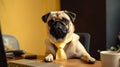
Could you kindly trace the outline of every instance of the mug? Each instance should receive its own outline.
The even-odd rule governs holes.
[[[120,67],[120,53],[118,53],[114,51],[101,51],[100,54],[101,59],[102,67]]]

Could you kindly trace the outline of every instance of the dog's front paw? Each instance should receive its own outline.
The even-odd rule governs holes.
[[[89,56],[85,56],[81,57],[82,60],[90,64],[94,64],[96,61],[95,59]]]
[[[97,60],[91,57],[88,61],[89,64],[94,64],[96,61]]]
[[[45,57],[44,61],[47,62],[51,62],[55,59],[53,59],[53,55],[51,54],[50,54],[49,55]]]

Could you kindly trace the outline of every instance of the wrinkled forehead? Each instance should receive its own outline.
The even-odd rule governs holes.
[[[70,17],[63,11],[54,11],[50,12],[50,18],[60,18],[58,19],[67,18],[69,21],[70,19]]]

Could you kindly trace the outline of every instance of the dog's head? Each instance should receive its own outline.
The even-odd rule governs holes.
[[[72,23],[72,21],[73,23],[76,17],[76,14],[72,12],[68,11],[53,11],[51,12],[50,12],[42,16],[42,20],[46,23],[48,24],[48,28],[50,35],[51,35],[55,38],[57,39],[55,40],[63,38],[69,33],[70,33],[71,29],[71,26],[73,26]]]

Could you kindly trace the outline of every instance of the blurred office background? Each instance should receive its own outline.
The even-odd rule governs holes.
[[[46,27],[42,20],[41,21],[41,16],[50,11],[59,10],[59,0],[0,0],[1,15],[1,21],[0,19],[1,23],[2,31],[3,34],[7,34],[15,36],[18,40],[20,44],[20,48],[26,51],[26,52],[35,54],[44,55],[45,51],[45,45],[44,40],[45,40],[47,36],[46,31]]]
[[[46,26],[41,19],[41,16],[50,11],[63,10],[68,10],[76,13],[77,15],[77,17],[74,23],[76,30],[75,32],[81,32],[90,33],[91,35],[90,54],[97,59],[99,59],[99,54],[98,50],[105,50],[109,48],[113,45],[116,45],[116,40],[118,32],[120,32],[120,26],[119,28],[120,22],[120,0],[0,0],[0,20],[3,34],[8,34],[13,35],[18,39],[20,44],[20,48],[30,53],[36,54],[39,55],[44,55],[45,53],[45,44],[44,42],[47,37],[46,28]]]

